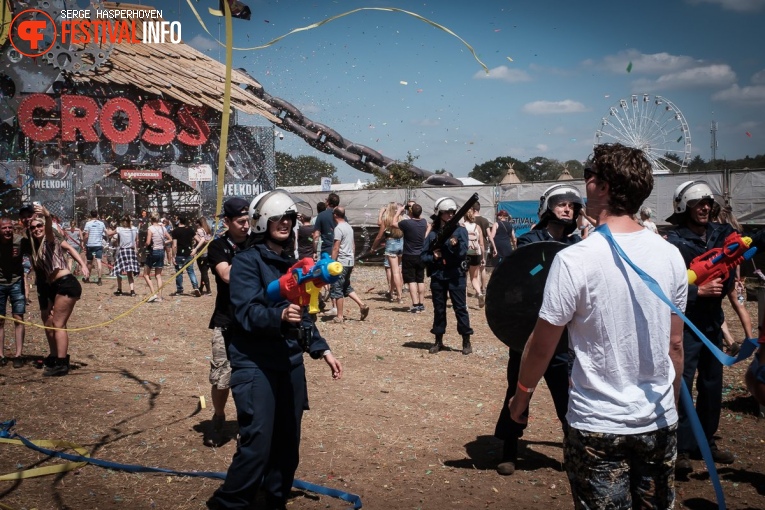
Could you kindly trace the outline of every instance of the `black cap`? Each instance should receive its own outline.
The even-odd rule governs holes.
[[[235,197],[226,201],[223,206],[223,212],[222,216],[233,219],[243,216],[249,215],[249,202],[239,197]]]
[[[35,214],[34,207],[32,204],[24,204],[19,210],[19,217],[27,215],[32,216]]]

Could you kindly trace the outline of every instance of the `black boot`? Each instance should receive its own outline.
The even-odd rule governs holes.
[[[429,353],[431,354],[435,354],[437,353],[444,348],[443,343],[443,335],[436,335],[436,337],[435,344],[429,349]]]
[[[511,475],[514,473],[517,461],[518,445],[518,438],[513,438],[505,440],[503,450],[502,461],[497,467],[497,471],[500,475],[507,476]]]
[[[53,366],[46,366],[42,376],[48,377],[55,376],[63,376],[68,374],[70,369],[69,362],[69,354],[64,358],[55,358]]]
[[[463,355],[468,355],[472,353],[472,348],[470,340],[470,335],[463,335],[462,352]]]

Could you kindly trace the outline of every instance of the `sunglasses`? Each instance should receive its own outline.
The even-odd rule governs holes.
[[[36,225],[32,225],[31,224],[30,229],[34,230],[41,229],[45,228],[43,224],[34,224]]]
[[[593,177],[597,177],[599,180],[606,181],[606,180],[601,173],[597,171],[592,168],[587,167],[584,170],[583,176],[585,181],[589,180]]]

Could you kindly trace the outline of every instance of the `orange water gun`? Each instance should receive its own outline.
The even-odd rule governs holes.
[[[343,272],[343,265],[334,260],[326,253],[322,253],[321,258],[315,263],[312,258],[304,258],[299,260],[291,267],[289,271],[278,279],[270,282],[267,288],[267,297],[272,301],[278,301],[285,298],[292,303],[301,306],[309,306],[309,313],[316,315],[319,311],[319,293],[322,286],[335,282]]]
[[[714,248],[693,259],[688,270],[688,278],[689,284],[701,285],[716,278],[721,278],[723,282],[728,279],[731,270],[735,268],[745,261],[751,259],[757,251],[756,247],[749,248],[753,239],[749,237],[742,237],[736,231],[727,236],[723,246],[719,248]]]

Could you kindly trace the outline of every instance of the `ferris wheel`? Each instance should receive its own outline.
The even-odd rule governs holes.
[[[664,174],[684,170],[689,164],[691,157],[691,137],[688,125],[681,111],[669,100],[661,96],[632,95],[630,99],[620,99],[618,105],[610,107],[608,115],[602,118],[601,125],[595,134],[595,145],[603,143],[616,142],[643,150],[651,162],[654,174]]]

